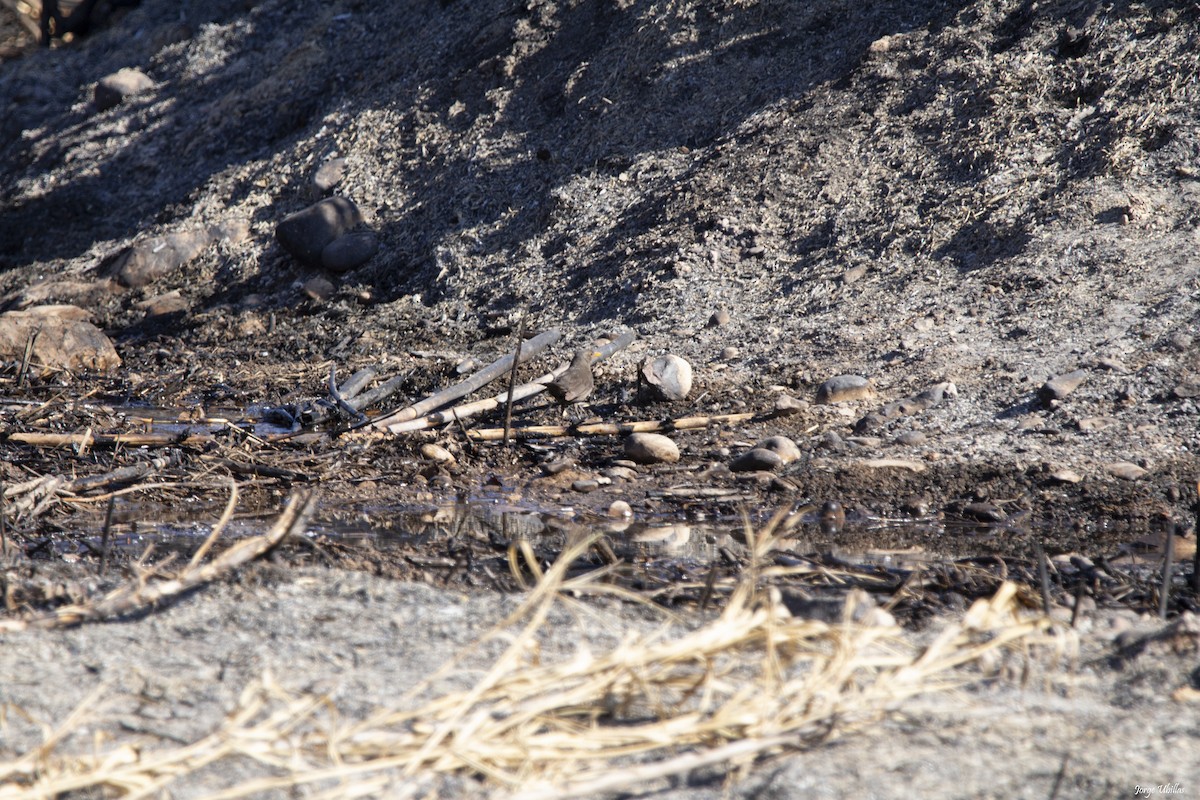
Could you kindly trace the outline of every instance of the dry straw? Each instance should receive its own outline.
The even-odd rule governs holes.
[[[732,592],[718,617],[690,629],[666,623],[653,633],[630,633],[607,652],[592,652],[584,644],[568,659],[542,664],[538,642],[553,608],[583,593],[608,591],[599,574],[567,579],[567,568],[589,545],[581,540],[544,572],[517,611],[483,639],[510,642],[490,669],[467,690],[436,693],[437,680],[458,669],[467,651],[391,706],[354,721],[343,720],[327,696],[286,691],[268,675],[245,689],[237,706],[220,727],[195,743],[149,751],[115,740],[103,749],[67,754],[63,742],[73,730],[96,721],[85,707],[47,736],[44,746],[0,768],[0,798],[38,798],[103,787],[108,797],[147,798],[187,784],[219,798],[247,797],[302,786],[322,797],[399,796],[437,788],[440,778],[481,781],[493,795],[529,800],[634,788],[650,780],[708,767],[735,769],[767,755],[814,746],[831,736],[872,721],[910,696],[962,685],[972,674],[959,668],[1014,648],[1028,655],[1032,644],[1062,642],[1047,619],[1022,613],[1015,601],[1016,587],[1006,582],[990,600],[980,600],[924,647],[911,644],[884,614],[875,621],[830,623],[793,617],[755,566]],[[219,766],[236,763],[246,778],[218,785]],[[769,532],[752,538],[752,550],[761,556],[775,544]]]

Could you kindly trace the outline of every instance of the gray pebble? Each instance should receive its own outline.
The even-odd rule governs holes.
[[[104,111],[115,107],[123,102],[127,98],[156,87],[154,81],[142,72],[132,68],[123,68],[117,72],[104,77],[97,84],[94,91],[94,104],[99,111]]]
[[[673,463],[680,460],[680,452],[677,445],[668,437],[660,434],[650,433],[634,433],[626,438],[624,444],[625,455],[636,462],[645,464],[662,463]]]
[[[926,435],[920,431],[908,431],[897,436],[896,441],[898,444],[906,446],[918,446],[925,443],[927,439]]]
[[[721,360],[728,361],[736,359],[740,356],[740,350],[735,346],[727,346],[721,350]]]
[[[335,239],[322,250],[321,257],[322,266],[333,272],[346,272],[367,262],[378,250],[378,239],[372,231],[361,231],[346,234]]]
[[[775,398],[774,407],[774,412],[776,416],[790,416],[798,413],[806,408],[809,404],[787,394],[781,394]]]
[[[755,449],[763,449],[775,452],[785,465],[793,462],[800,458],[801,453],[794,441],[787,437],[780,435],[775,435],[762,440],[755,445]]]
[[[333,158],[325,161],[318,169],[314,175],[312,183],[315,191],[321,195],[329,194],[344,178],[346,162],[344,158]]]
[[[735,472],[770,471],[778,468],[784,465],[784,459],[775,451],[757,447],[740,455],[729,464],[729,468]]]
[[[637,471],[628,467],[618,466],[614,466],[603,470],[601,474],[615,481],[634,481],[637,477]]]
[[[1086,370],[1076,370],[1056,377],[1046,382],[1038,391],[1038,397],[1044,404],[1056,400],[1061,400],[1077,389],[1084,381],[1088,374]]]
[[[576,480],[571,484],[571,488],[577,492],[586,493],[594,491],[599,488],[600,484],[599,482],[593,479],[579,479],[581,480]]]
[[[718,327],[728,324],[731,318],[729,312],[725,309],[719,309],[710,316],[707,325],[709,327]]]
[[[863,399],[873,395],[873,388],[870,382],[862,376],[845,374],[833,377],[824,382],[818,389],[816,395],[816,403],[831,404]]]
[[[276,226],[276,236],[285,250],[301,262],[312,267],[322,267],[322,251],[333,241],[361,223],[363,218],[356,205],[346,197],[331,197],[286,217]]]
[[[844,440],[837,432],[831,430],[826,432],[819,437],[818,444],[821,448],[837,452],[844,450],[846,446]]]

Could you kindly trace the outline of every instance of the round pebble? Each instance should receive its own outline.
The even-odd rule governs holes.
[[[155,82],[144,73],[134,68],[124,68],[101,79],[97,84],[94,90],[94,102],[97,110],[104,111],[115,107],[123,102],[127,98],[155,87]]]
[[[1109,463],[1104,467],[1109,473],[1118,478],[1131,481],[1139,479],[1147,474],[1147,470],[1134,463],[1125,461]]]
[[[369,230],[345,234],[337,238],[324,247],[321,253],[321,264],[328,270],[339,273],[346,272],[365,263],[378,252],[378,240],[375,234]]]
[[[623,500],[615,500],[609,507],[606,512],[608,517],[613,518],[627,518],[633,515],[632,509],[629,503]]]
[[[824,382],[818,389],[816,395],[816,403],[831,404],[854,401],[870,397],[875,393],[869,380],[861,376],[847,374],[833,377]]]
[[[768,471],[776,469],[784,465],[784,461],[780,454],[772,450],[756,447],[742,454],[733,460],[729,465],[730,470],[737,472]]]
[[[689,362],[679,356],[669,354],[653,358],[647,358],[642,364],[639,375],[640,392],[645,400],[654,401],[658,400],[677,401],[687,397],[692,387],[693,371]]]
[[[1044,404],[1056,400],[1061,400],[1074,391],[1083,383],[1088,374],[1086,370],[1075,370],[1075,371],[1058,376],[1046,382],[1038,391],[1038,397]]]
[[[793,462],[800,458],[800,450],[793,440],[785,436],[775,435],[762,440],[755,445],[755,449],[763,449],[775,452],[785,465]]]
[[[908,431],[897,436],[896,443],[907,446],[917,446],[925,443],[927,437],[922,431]]]
[[[626,438],[624,444],[624,454],[637,463],[649,464],[658,463],[674,463],[680,459],[680,452],[677,445],[668,437],[660,434],[650,433],[634,433]]]

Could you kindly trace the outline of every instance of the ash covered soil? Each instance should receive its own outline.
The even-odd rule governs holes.
[[[677,435],[686,467],[720,465],[765,434],[791,434],[805,457],[784,470],[772,503],[833,496],[867,515],[902,515],[904,506],[942,511],[982,502],[1048,520],[1185,518],[1194,479],[1200,381],[1200,122],[1197,118],[1200,11],[1173,3],[879,3],[865,9],[832,2],[614,3],[213,3],[143,3],[84,39],[6,61],[0,73],[0,304],[9,311],[49,304],[76,304],[111,337],[123,363],[105,376],[53,373],[37,400],[97,394],[102,410],[67,408],[40,425],[58,431],[121,429],[102,404],[140,403],[189,409],[289,404],[322,395],[331,364],[344,376],[371,365],[414,400],[454,381],[464,358],[485,363],[511,350],[523,315],[529,330],[563,329],[558,358],[601,335],[633,329],[638,342],[598,368],[592,414],[611,421],[767,410],[785,392],[808,404],[798,415],[766,425]],[[333,158],[345,160],[335,193],[356,202],[380,242],[373,259],[343,274],[305,267],[276,243],[276,224],[315,201],[314,173]],[[430,499],[414,437],[340,447],[337,470],[304,464],[340,497]],[[249,229],[134,287],[116,272],[126,249],[154,237],[244,223]],[[453,426],[438,439],[460,458],[442,492],[473,493],[500,468],[504,484],[529,485],[547,449],[521,450],[515,467],[493,447],[465,448]],[[633,404],[637,363],[668,351],[689,359],[696,372],[691,397],[664,407]],[[155,86],[102,113],[92,101],[95,82],[125,66],[143,70]],[[865,415],[945,381],[959,393],[936,407],[856,429]],[[840,373],[868,377],[876,395],[837,407],[812,404],[817,386]],[[1081,370],[1083,385],[1061,400],[1042,402],[1037,391],[1048,378]],[[621,455],[612,438],[578,448],[584,474]],[[18,482],[43,468],[7,445],[6,481]],[[100,470],[137,454],[75,459],[68,471]],[[583,503],[602,507],[615,493],[636,499],[641,484],[605,490]],[[558,411],[523,407],[517,424],[559,419]],[[892,458],[908,466],[868,466]]]
[[[122,363],[108,370],[21,368],[22,349],[4,353],[0,481],[12,488],[42,476],[89,477],[163,457],[157,477],[191,482],[209,520],[219,514],[229,473],[243,481],[243,509],[274,511],[294,483],[317,483],[326,521],[370,519],[380,509],[430,507],[481,494],[528,506],[600,516],[620,498],[638,519],[724,516],[841,502],[852,524],[900,519],[994,523],[1006,552],[1113,554],[1129,532],[1170,525],[1192,538],[1200,410],[1200,5],[1168,2],[707,2],[639,0],[426,2],[144,0],[78,40],[27,48],[6,4],[0,16],[0,312],[75,305],[111,340]],[[918,784],[927,797],[1049,796],[1057,774],[1089,796],[1128,796],[1138,785],[1200,787],[1169,692],[1196,681],[1192,656],[1151,654],[1131,672],[1108,668],[1133,612],[1097,612],[1087,679],[1036,697],[1001,693],[921,708],[871,738],[839,746],[840,760],[796,757],[742,785],[745,796],[848,795],[867,785],[890,797]],[[671,435],[683,453],[678,464],[625,467],[618,437],[528,441],[513,449],[468,441],[458,425],[420,434],[321,436],[266,445],[227,429],[194,446],[47,448],[14,441],[12,434],[145,431],[137,407],[177,410],[185,419],[255,413],[323,397],[331,368],[404,378],[385,411],[459,381],[464,363],[484,364],[512,351],[520,329],[564,331],[555,350],[520,372],[531,379],[595,339],[633,330],[636,342],[598,366],[591,406],[566,413],[616,422],[774,410],[787,395],[795,413]],[[57,720],[86,694],[78,669],[110,675],[173,670],[149,657],[178,647],[178,630],[210,627],[239,670],[196,718],[207,727],[224,697],[277,655],[224,622],[259,595],[223,586],[120,630],[146,643],[142,656],[92,641],[113,626],[31,635],[32,649],[0,648],[7,675],[61,665],[45,679],[72,689],[48,695],[35,680],[12,685],[4,702]],[[279,245],[276,226],[326,193],[353,200],[379,244],[370,260],[343,273],[304,265]],[[217,228],[237,232],[141,281],[120,273],[131,246]],[[103,505],[49,502],[9,522],[16,543],[99,527]],[[696,376],[688,399],[640,403],[635,379],[642,359],[667,353],[687,358]],[[247,611],[250,627],[290,626],[316,682],[324,649],[369,646],[271,617],[274,609]],[[801,458],[772,472],[732,473],[727,464],[763,436],[794,438]],[[93,101],[96,82],[126,66],[144,71],[154,86],[102,112]],[[282,592],[319,613],[340,614],[341,584],[294,580]],[[451,602],[437,590],[373,578],[367,595],[427,608]],[[870,379],[871,396],[832,405],[815,402],[819,385],[843,373]],[[946,382],[957,390],[935,405],[884,418],[870,415]],[[562,421],[560,409],[540,401],[516,407],[515,426]],[[473,591],[471,618],[500,615],[506,601]],[[1048,379],[1073,373],[1081,383],[1057,399],[1040,391]],[[162,692],[171,703],[198,703],[185,675]],[[318,169],[340,158],[341,177],[329,191],[313,186]],[[420,639],[424,648],[470,637],[468,625]],[[196,641],[196,686],[208,682],[204,642]],[[439,463],[418,448],[441,444],[456,461]],[[361,673],[364,684],[410,678]],[[145,688],[117,679],[130,698]]]

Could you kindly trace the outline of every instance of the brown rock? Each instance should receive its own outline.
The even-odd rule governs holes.
[[[1077,389],[1084,381],[1088,374],[1086,370],[1075,370],[1075,371],[1058,376],[1046,382],[1038,391],[1038,397],[1044,403],[1049,403],[1056,400],[1061,400]]]
[[[1123,480],[1134,481],[1148,474],[1147,470],[1134,463],[1125,461],[1111,462],[1105,466],[1106,471],[1114,476]]]
[[[97,328],[89,322],[53,309],[45,313],[34,310],[8,312],[0,315],[0,358],[11,361],[23,359],[27,344],[33,336],[31,364],[47,369],[84,369],[104,371],[118,367],[121,361],[110,340]]]
[[[784,459],[775,451],[763,448],[756,447],[740,455],[729,464],[729,469],[734,472],[772,471],[784,465]]]
[[[781,435],[766,437],[755,445],[755,449],[764,449],[776,453],[785,465],[793,462],[800,458],[800,450],[792,439]]]
[[[649,464],[656,463],[673,463],[680,460],[680,452],[675,442],[668,437],[660,434],[648,433],[634,433],[626,438],[624,444],[624,451],[626,456],[637,463]]]

